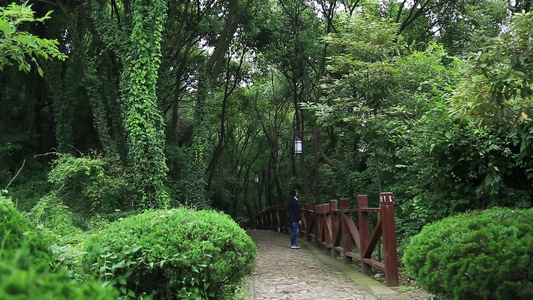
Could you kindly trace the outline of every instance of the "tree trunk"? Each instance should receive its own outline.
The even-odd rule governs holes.
[[[196,117],[193,130],[192,155],[191,160],[192,162],[190,175],[188,179],[191,190],[187,190],[189,201],[197,205],[198,208],[204,209],[210,206],[205,196],[205,192],[207,187],[206,174],[207,169],[206,160],[206,146],[207,148],[210,133],[207,127],[205,115],[208,113],[208,102],[209,86],[213,85],[220,73],[223,59],[237,28],[240,18],[247,9],[251,0],[247,2],[243,9],[239,9],[237,0],[230,0],[226,22],[213,53],[207,62],[204,70],[200,70],[198,78],[198,88],[196,98]]]

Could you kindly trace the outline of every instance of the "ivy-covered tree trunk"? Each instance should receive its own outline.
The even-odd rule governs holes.
[[[73,144],[74,146],[72,127],[73,127],[74,109],[74,104],[71,95],[73,86],[65,86],[62,79],[60,78],[61,70],[53,70],[57,72],[52,72],[48,78],[51,78],[48,82],[52,88],[52,94],[54,99],[53,108],[57,146],[58,152],[65,153],[74,153]],[[68,68],[67,74],[71,73],[72,69]],[[66,63],[60,62],[61,66]]]
[[[126,56],[125,71],[123,75],[125,96],[123,96],[124,126],[127,134],[128,156],[128,164],[130,180],[129,189],[133,197],[131,202],[133,207],[150,208],[167,207],[169,199],[163,181],[168,169],[165,162],[163,119],[157,103],[156,86],[161,58],[161,44],[163,25],[166,15],[166,1],[162,0],[149,1],[143,0],[134,0],[132,8],[132,30],[129,40],[128,52]]]
[[[205,185],[206,187],[205,173],[207,168],[206,159],[206,148],[209,144],[208,139],[209,134],[206,122],[206,117],[207,113],[209,88],[208,84],[209,80],[204,70],[198,77],[198,88],[196,98],[195,118],[192,144],[189,150],[189,156],[191,160],[189,167],[187,185],[187,200],[190,204],[195,206],[199,209],[206,209],[210,206],[205,195]]]

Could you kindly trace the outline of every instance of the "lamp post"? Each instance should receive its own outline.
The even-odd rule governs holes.
[[[315,203],[317,206],[320,202],[319,178],[318,155],[318,135],[319,131],[317,127],[312,130],[308,131],[294,131],[295,134],[299,134],[295,137],[294,145],[294,149],[296,154],[301,154],[303,151],[303,142],[298,135],[301,135],[310,133],[313,134],[314,151],[315,163],[315,196],[316,198]]]
[[[302,143],[301,139],[297,136],[295,139],[295,153],[297,154],[301,154],[302,152]]]

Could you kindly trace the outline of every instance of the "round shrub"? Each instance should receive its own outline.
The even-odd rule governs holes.
[[[423,287],[430,292],[451,299],[468,299],[472,300],[481,299],[533,299],[533,262],[531,258],[533,254],[533,209],[521,210],[514,210],[503,208],[493,208],[483,211],[466,213],[439,221],[427,226],[417,235],[413,237],[404,254],[403,261],[409,274]]]
[[[111,224],[104,230],[86,241],[87,265],[103,279],[118,287],[122,293],[137,297],[144,294],[153,295],[159,299],[193,298],[218,299],[223,297],[223,292],[230,293],[234,290],[244,277],[251,273],[258,249],[250,238],[229,216],[212,211],[193,211],[182,208],[181,209],[149,211]]]
[[[53,300],[82,300],[87,299],[104,300],[117,299],[119,295],[118,291],[110,287],[104,288],[101,282],[92,281],[81,283],[75,283],[71,282],[66,274],[62,273],[52,273],[36,269],[32,267],[27,269],[18,267],[13,264],[4,261],[0,261],[0,300],[24,300],[28,299]]]
[[[33,230],[33,228],[25,217],[19,213],[13,205],[11,201],[0,195],[0,260],[11,260],[15,254],[23,245],[27,245],[29,250],[28,263],[35,264],[48,264],[51,260],[51,255],[48,247],[48,243],[44,240],[42,236]]]

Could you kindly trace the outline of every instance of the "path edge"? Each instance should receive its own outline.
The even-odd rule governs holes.
[[[300,246],[305,246],[303,248],[311,252],[317,259],[331,268],[342,273],[352,281],[356,283],[358,287],[365,290],[379,299],[397,298],[399,294],[391,288],[351,267],[328,255],[313,243],[307,241],[302,238],[299,238],[299,242]]]

